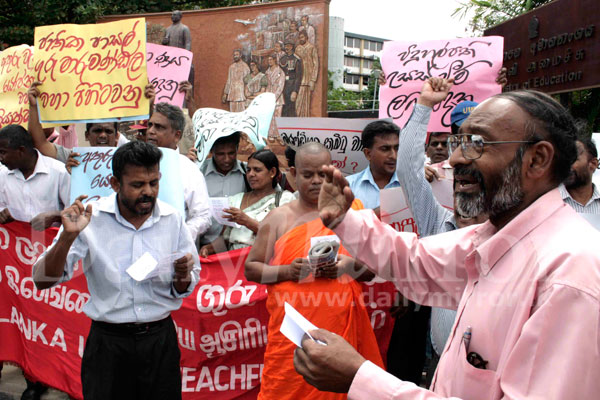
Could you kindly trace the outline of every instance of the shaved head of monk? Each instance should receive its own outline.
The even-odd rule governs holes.
[[[300,200],[311,205],[317,206],[320,189],[324,179],[324,175],[321,170],[322,166],[331,164],[331,156],[329,150],[324,146],[317,142],[309,142],[298,148],[295,157],[295,166],[289,169],[296,182],[296,187],[300,196]]]

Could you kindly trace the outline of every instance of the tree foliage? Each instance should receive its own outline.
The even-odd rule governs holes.
[[[472,33],[476,35],[481,35],[487,29],[500,23],[548,3],[553,0],[470,0],[460,5],[454,12],[453,15],[462,18],[472,15],[469,24]],[[587,130],[581,134],[591,134],[591,132],[600,132],[600,88],[596,88],[566,93],[556,96],[564,106],[568,107],[574,117],[587,123]]]
[[[175,0],[171,1],[163,0],[123,0],[119,1],[95,0],[0,0],[0,44],[6,47],[21,44],[33,44],[34,30],[35,26],[71,23],[82,24],[93,23],[103,15],[131,14],[172,11],[177,9],[184,10],[198,9],[233,6],[255,3],[265,1],[247,0],[217,0],[195,1]]]
[[[471,33],[478,35],[483,34],[484,30],[507,20],[534,9],[544,4],[548,3],[553,0],[491,0],[487,1],[483,0],[472,0],[464,2],[456,9],[452,15],[464,18],[472,14],[469,25]]]

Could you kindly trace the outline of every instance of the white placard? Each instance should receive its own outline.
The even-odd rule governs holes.
[[[365,157],[362,149],[361,134],[365,126],[376,119],[349,119],[327,118],[296,118],[280,117],[276,119],[279,135],[286,144],[295,149],[308,142],[315,141],[321,143],[330,151],[333,165],[342,171],[345,176],[359,172],[368,166],[368,162]],[[386,121],[392,122],[391,118]]]

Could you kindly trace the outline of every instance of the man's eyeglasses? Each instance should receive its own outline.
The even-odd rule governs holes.
[[[472,134],[460,134],[449,136],[447,140],[449,157],[457,149],[460,144],[462,153],[465,158],[471,160],[475,160],[481,157],[484,149],[484,145],[506,144],[511,143],[525,143],[529,144],[536,143],[536,141],[485,141],[480,135]]]

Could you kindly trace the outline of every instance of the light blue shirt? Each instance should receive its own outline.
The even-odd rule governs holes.
[[[181,306],[182,298],[191,294],[199,279],[200,264],[196,248],[182,216],[172,207],[158,199],[152,214],[138,230],[119,213],[116,194],[91,202],[93,210],[89,225],[80,233],[72,245],[68,253],[63,275],[58,283],[65,282],[72,278],[79,260],[83,260],[83,270],[86,275],[90,298],[82,310],[93,320],[114,323],[130,323],[151,322],[166,318],[172,310],[176,310]],[[192,280],[186,292],[179,294],[173,286],[173,268],[155,277],[138,282],[129,276],[126,270],[146,252],[159,262],[168,260],[172,255],[180,256],[190,252],[195,261],[191,276]],[[62,232],[61,228],[50,248],[54,246]]]
[[[366,209],[374,209],[380,206],[380,189],[374,180],[369,166],[361,171],[346,178],[355,197],[361,201]],[[383,189],[399,187],[400,185],[396,172],[395,171],[390,180]]]
[[[235,194],[246,191],[245,180],[244,181],[245,170],[240,161],[236,159],[236,163],[232,169],[228,173],[224,175],[217,170],[212,158],[206,160],[201,164],[200,169],[204,176],[210,197],[223,197],[235,195]]]

